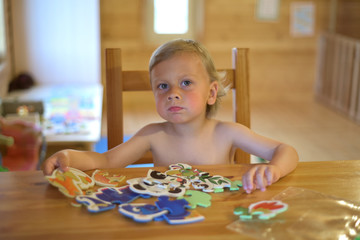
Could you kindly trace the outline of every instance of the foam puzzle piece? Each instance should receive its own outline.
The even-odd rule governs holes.
[[[143,194],[139,194],[130,190],[129,186],[125,186],[116,188],[110,187],[104,187],[99,189],[95,192],[91,194],[83,196],[76,196],[76,201],[87,206],[88,211],[93,212],[100,212],[112,209],[117,205],[114,204],[122,204],[131,202],[140,197],[144,198],[148,198],[151,196]]]
[[[166,171],[163,175],[172,176],[177,176],[188,179],[192,184],[193,188],[207,192],[223,192],[227,187],[231,191],[237,191],[242,186],[242,182],[240,180],[232,181],[225,177],[218,175],[212,176],[207,172],[202,171],[197,169],[192,169],[191,165],[180,163],[176,164],[169,165],[170,170]]]
[[[258,217],[258,219],[265,220],[275,217],[276,215],[286,211],[288,209],[288,205],[279,200],[271,200],[269,201],[262,201],[254,203],[249,206],[249,208],[239,207],[235,208],[234,213],[235,215],[239,215],[240,219],[252,219],[254,215]]]
[[[165,196],[160,196],[162,197],[159,197],[157,202],[155,202],[156,206],[160,209],[164,210],[168,210],[167,214],[163,215],[163,218],[170,224],[183,224],[196,222],[204,220],[204,217],[195,211],[193,211],[189,212],[189,211],[185,209],[189,206],[189,204],[185,199],[175,200],[169,200],[169,197]]]
[[[255,216],[255,214],[260,216],[257,217],[260,219],[267,219],[275,217],[278,214],[284,212],[288,210],[288,205],[279,200],[273,200],[269,201],[262,201],[255,203],[254,203],[249,206],[249,212],[252,212]]]
[[[168,223],[173,225],[186,224],[198,222],[202,221],[206,218],[205,217],[199,214],[196,210],[192,210],[191,212],[190,210],[190,214],[181,218],[179,218],[169,217],[169,214],[167,214],[163,215],[163,217]]]
[[[204,192],[192,190],[187,190],[184,196],[182,197],[177,198],[180,199],[185,199],[189,204],[189,208],[192,209],[196,208],[198,206],[204,207],[208,207],[211,206],[211,195],[208,194]]]
[[[143,203],[139,203],[135,204],[123,204],[119,205],[118,211],[122,214],[133,219],[134,220],[138,222],[148,222],[154,220],[163,220],[163,219],[159,217],[163,216],[163,215],[168,213],[168,210],[162,210],[157,207],[157,206],[149,204]]]
[[[194,211],[188,212],[187,210],[185,214],[178,214],[177,217],[170,216],[170,211],[165,209],[160,209],[158,206],[149,204],[142,203],[134,204],[123,204],[119,205],[119,212],[124,215],[131,218],[136,221],[143,223],[148,222],[153,220],[156,221],[160,221],[164,220],[171,224],[184,224],[196,222],[204,220],[204,216],[200,215],[198,212]]]
[[[212,176],[210,175],[202,175],[196,180],[192,181],[192,184],[195,189],[200,189],[205,192],[217,192],[221,191],[222,192],[224,188],[230,188],[231,186],[231,180],[219,175]]]
[[[165,174],[174,176],[174,175],[186,178],[191,181],[197,180],[200,176],[210,175],[209,174],[209,173],[201,171],[197,169],[192,169],[192,166],[191,166],[187,164],[179,163],[177,164],[173,164],[169,166],[170,170],[166,171]]]
[[[240,189],[238,188],[243,186],[243,184],[241,180],[234,180],[236,181],[231,181],[230,190],[231,191],[235,191],[239,190]]]
[[[148,180],[149,178],[153,179],[154,182],[157,182],[161,184],[168,184],[173,187],[182,187],[189,188],[191,182],[186,178],[181,176],[173,175],[169,175],[162,173],[158,171],[152,170],[150,169],[148,172],[147,176]]]
[[[125,182],[126,177],[120,174],[110,174],[109,172],[102,170],[95,170],[92,175],[92,177],[97,185],[107,187],[115,187],[123,185]]]
[[[160,182],[151,178],[136,178],[126,181],[130,185],[130,189],[135,192],[141,194],[147,194],[153,196],[164,196],[177,197],[182,196],[185,194],[186,188],[184,187],[175,187],[172,185],[168,183],[164,182]]]
[[[169,197],[167,196],[161,196],[157,199],[159,200],[155,202],[156,206],[160,209],[167,210],[170,212],[167,214],[171,216],[169,217],[177,218],[181,218],[186,216],[190,214],[186,209],[185,206],[186,208],[189,204],[185,199],[175,200],[169,200]]]
[[[66,196],[72,198],[76,197],[78,195],[84,195],[84,190],[94,186],[96,182],[92,178],[85,173],[77,169],[73,168],[69,168],[69,171],[64,172],[59,169],[54,170],[51,176],[47,176],[45,177],[49,182],[52,185],[58,188],[60,192],[62,192]]]
[[[106,211],[112,209],[116,207],[116,205],[110,202],[99,199],[96,195],[80,195],[76,197],[76,200],[77,202],[86,206],[89,212],[96,213]]]

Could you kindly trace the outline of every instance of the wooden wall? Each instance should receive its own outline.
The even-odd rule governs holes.
[[[338,0],[337,5],[337,14],[336,29],[336,33],[344,35],[350,37],[360,39],[360,1],[358,0]]]
[[[204,5],[204,27],[203,32],[199,39],[203,42],[212,55],[218,68],[231,67],[231,47],[250,47],[250,67],[251,89],[254,94],[266,92],[295,92],[312,91],[315,73],[317,38],[320,32],[326,31],[329,25],[330,0],[309,1],[315,4],[315,36],[297,38],[290,36],[290,6],[293,0],[280,0],[279,19],[274,22],[268,22],[258,21],[255,16],[256,0],[205,0]],[[145,0],[100,0],[101,24],[102,58],[104,60],[104,49],[108,47],[119,47],[123,49],[123,61],[124,69],[147,69],[148,60],[152,52],[158,45],[148,43],[144,36],[144,12]],[[104,69],[104,61],[102,61],[102,69]],[[102,76],[104,81],[104,70]]]
[[[0,1],[3,1],[4,11],[5,34],[6,36],[6,52],[4,57],[3,55],[0,61],[0,99],[6,96],[8,88],[8,85],[12,77],[12,57],[10,53],[11,52],[10,45],[10,40],[9,35],[10,37],[9,18],[9,1],[1,0]]]

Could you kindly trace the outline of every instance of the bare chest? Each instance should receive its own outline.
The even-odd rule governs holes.
[[[231,143],[223,139],[219,139],[213,136],[212,137],[184,138],[169,138],[159,139],[153,144],[152,149],[153,156],[154,160],[154,164],[158,166],[160,165],[165,166],[175,163],[187,163],[191,165],[202,165],[221,164],[225,164],[230,163],[233,156]]]

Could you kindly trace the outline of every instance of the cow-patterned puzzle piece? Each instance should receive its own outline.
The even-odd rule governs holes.
[[[151,178],[133,178],[135,179],[130,179],[126,182],[130,185],[130,189],[135,192],[141,194],[147,194],[153,196],[164,196],[177,197],[182,196],[185,194],[186,188],[184,187],[175,187],[171,186],[171,184],[164,182],[160,182]]]
[[[185,199],[189,204],[190,205],[189,208],[192,209],[196,208],[198,206],[204,207],[208,207],[211,206],[211,195],[208,194],[204,192],[192,190],[187,190],[184,196],[182,197],[177,198],[180,199]]]
[[[175,163],[177,164],[173,164],[169,165],[169,169],[171,170],[182,169],[182,170],[187,169],[192,169],[192,166],[184,163]]]
[[[46,178],[49,182],[52,185],[58,188],[60,192],[61,192],[66,196],[72,198],[73,198],[78,195],[82,195],[84,194],[83,190],[85,190],[89,188],[94,186],[95,182],[92,178],[85,173],[77,169],[73,168],[69,168],[69,170],[65,172],[64,172],[59,169],[55,169],[52,174],[51,176],[46,176]]]
[[[105,187],[115,187],[123,185],[125,182],[126,177],[120,174],[112,174],[106,171],[102,170],[95,170],[92,175],[92,177],[97,185]]]
[[[192,166],[191,166],[187,164],[179,163],[177,164],[173,164],[169,166],[170,170],[166,171],[165,174],[171,176],[179,176],[187,179],[191,181],[195,181],[196,180],[201,176],[209,175],[209,173],[201,171],[197,169],[192,169]]]
[[[230,189],[231,185],[231,180],[219,175],[212,176],[208,175],[202,175],[204,176],[200,176],[197,180],[193,181],[192,182],[193,186],[195,189],[199,189],[205,192],[223,192],[225,187]]]
[[[108,210],[113,208],[116,206],[113,204],[120,204],[127,203],[131,202],[140,197],[145,198],[149,198],[149,195],[141,194],[136,193],[130,190],[129,186],[122,187],[114,188],[110,187],[106,187],[98,189],[97,192],[88,195],[82,196],[77,196],[76,199],[79,203],[85,204],[90,212],[99,212]]]
[[[167,175],[158,171],[149,169],[147,176],[147,179],[153,179],[154,182],[157,182],[161,184],[167,184],[172,187],[182,187],[189,188],[190,186],[190,181],[187,179],[183,177],[175,175]]]

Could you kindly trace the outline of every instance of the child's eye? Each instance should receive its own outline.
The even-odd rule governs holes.
[[[158,88],[161,89],[167,89],[168,85],[169,84],[162,83],[158,85]]]
[[[189,80],[184,80],[182,83],[183,86],[190,86],[192,82]]]

